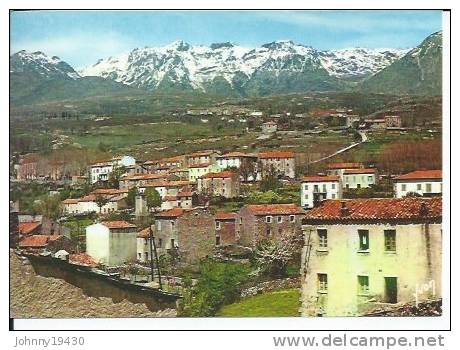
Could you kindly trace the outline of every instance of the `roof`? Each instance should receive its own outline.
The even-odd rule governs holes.
[[[210,162],[203,162],[205,163],[201,163],[189,165],[189,168],[201,168],[210,166],[213,164]]]
[[[111,166],[113,165],[112,162],[108,161],[103,161],[105,162],[99,162],[91,164],[91,167],[98,167]]]
[[[376,170],[375,168],[369,168],[365,169],[348,169],[344,171],[344,175],[349,174],[375,174]]]
[[[28,234],[33,231],[40,226],[41,226],[41,223],[39,222],[20,222],[19,225],[19,233],[22,234]]]
[[[288,151],[274,151],[270,152],[263,152],[259,153],[258,157],[261,159],[278,158],[294,158],[295,154],[294,152]]]
[[[236,173],[231,171],[224,171],[220,172],[214,172],[208,173],[200,177],[203,178],[227,178],[236,176]]]
[[[215,215],[215,220],[236,220],[236,219],[238,215],[237,213],[230,212],[217,212]]]
[[[141,188],[154,187],[180,187],[185,186],[190,184],[190,181],[186,180],[181,180],[183,181],[178,180],[180,181],[158,181],[146,184],[140,186]]]
[[[169,195],[170,196],[166,196],[162,199],[165,201],[173,201],[177,200],[177,196]]]
[[[76,204],[80,201],[79,200],[78,198],[69,198],[65,200],[64,199],[63,204]]]
[[[204,151],[199,151],[192,153],[186,156],[190,157],[188,158],[192,157],[209,156],[215,153],[219,153],[217,151],[213,150],[202,150]]]
[[[417,197],[406,197],[404,198],[375,198],[361,199],[339,200],[326,200],[320,203],[318,207],[312,209],[306,213],[305,222],[313,221],[349,221],[370,220],[433,219],[441,219],[442,215],[442,197],[427,198]]]
[[[268,122],[263,123],[263,125],[276,125],[278,124],[272,121],[268,121]]]
[[[77,254],[70,254],[69,257],[69,263],[86,266],[91,266],[93,267],[97,265],[96,261],[89,255],[85,253],[79,253]]]
[[[256,158],[257,156],[253,154],[251,154],[240,152],[230,152],[225,154],[217,156],[216,158],[244,158],[242,157]]]
[[[192,197],[194,193],[193,191],[189,190],[181,190],[177,195],[178,198],[183,197]]]
[[[100,223],[102,224],[110,229],[127,228],[137,228],[137,226],[128,222],[123,220],[118,220],[120,221],[105,221]]]
[[[363,166],[363,164],[362,163],[354,162],[343,162],[339,163],[332,163],[328,164],[328,169],[351,169],[362,168]]]
[[[122,176],[120,180],[122,181],[125,180],[142,180],[155,179],[159,179],[168,177],[168,174],[162,173],[157,173],[155,174],[136,174],[126,175]]]
[[[319,176],[305,176],[302,178],[302,182],[338,182],[340,178],[337,176],[323,176],[317,175]]]
[[[414,180],[433,179],[437,179],[442,180],[442,170],[418,170],[396,177],[395,180]]]
[[[44,235],[34,235],[23,238],[19,243],[19,247],[24,247],[24,248],[28,247],[33,248],[42,248],[47,246],[50,241],[54,241],[59,239],[63,236],[57,235],[52,236]]]
[[[246,208],[254,215],[284,215],[303,214],[304,210],[300,207],[294,204],[262,204],[260,205],[247,205]]]
[[[107,188],[98,188],[100,189],[96,189],[90,193],[94,194],[115,194],[128,193],[128,189]]]
[[[164,211],[163,211],[155,215],[155,217],[160,217],[158,218],[166,217],[164,218],[173,217],[177,217],[182,216],[185,210],[182,208],[175,208]]]

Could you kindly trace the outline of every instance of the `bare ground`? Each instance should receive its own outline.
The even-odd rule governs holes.
[[[125,300],[115,304],[111,298],[101,297],[97,298],[86,296],[81,289],[70,284],[60,279],[38,276],[30,264],[25,264],[15,253],[10,251],[10,316],[14,318],[75,318],[146,317],[172,317],[176,316],[176,310],[168,309],[152,313],[144,304],[135,304]]]

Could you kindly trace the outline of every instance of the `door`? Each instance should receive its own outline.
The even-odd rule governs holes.
[[[395,277],[385,277],[385,302],[390,303],[397,303],[397,278]]]

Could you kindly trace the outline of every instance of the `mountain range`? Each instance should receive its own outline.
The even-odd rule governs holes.
[[[356,48],[322,51],[287,40],[274,41],[255,48],[247,48],[228,42],[212,44],[208,46],[193,46],[182,41],[177,41],[163,47],[147,48],[138,48],[120,56],[101,59],[94,64],[77,71],[67,63],[55,56],[50,57],[41,52],[20,51],[10,56],[10,100],[14,105],[29,104],[66,99],[77,99],[94,96],[106,96],[145,93],[156,91],[192,91],[224,96],[258,96],[309,91],[338,91],[350,89],[362,89],[373,92],[402,94],[406,93],[440,95],[441,86],[442,33],[438,32],[429,36],[419,45],[411,50],[399,49],[378,49]]]

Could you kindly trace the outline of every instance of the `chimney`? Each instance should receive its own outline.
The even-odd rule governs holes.
[[[422,216],[426,216],[428,214],[428,210],[427,206],[425,202],[422,202],[420,207],[419,214]]]
[[[349,214],[349,210],[346,205],[346,202],[344,201],[341,202],[341,207],[340,212],[341,216],[348,216]]]

